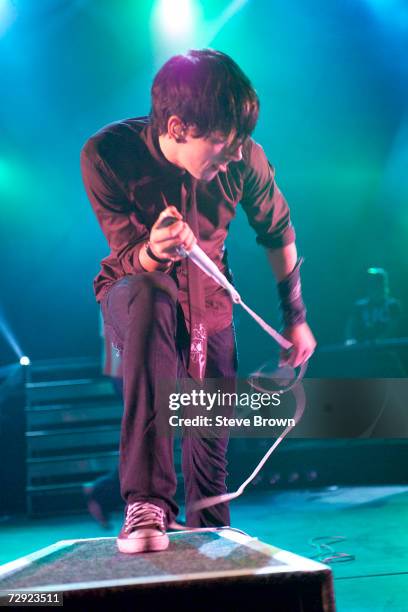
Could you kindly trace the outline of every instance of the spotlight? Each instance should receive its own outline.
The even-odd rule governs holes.
[[[20,359],[20,365],[25,366],[29,366],[31,362],[28,356],[22,356]]]
[[[156,15],[157,23],[162,35],[169,37],[177,37],[182,36],[191,31],[195,24],[195,3],[191,0],[160,0],[156,4]]]

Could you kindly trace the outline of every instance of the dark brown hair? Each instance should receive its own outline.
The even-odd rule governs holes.
[[[171,115],[177,115],[186,126],[196,126],[196,136],[208,136],[211,132],[218,131],[227,136],[234,132],[236,139],[244,139],[251,134],[257,122],[259,110],[259,99],[250,81],[240,68],[227,54],[211,49],[191,50],[185,55],[178,55],[171,58],[165,63],[156,75],[151,90],[152,100],[151,119],[153,127],[161,134],[166,133],[168,120]]]

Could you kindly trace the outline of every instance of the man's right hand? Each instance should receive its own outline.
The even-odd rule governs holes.
[[[183,246],[188,253],[197,241],[191,229],[187,223],[183,221],[183,217],[175,206],[170,206],[162,211],[151,230],[149,241],[151,250],[156,257],[160,259],[169,259],[172,261],[178,261],[184,258],[177,253],[177,247]],[[162,222],[167,217],[173,217],[179,220],[166,227],[161,227]]]

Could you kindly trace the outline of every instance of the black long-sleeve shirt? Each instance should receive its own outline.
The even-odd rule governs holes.
[[[157,135],[146,116],[115,122],[101,129],[86,142],[81,152],[81,167],[84,183],[89,199],[108,242],[111,252],[101,263],[102,268],[94,283],[96,298],[99,302],[114,282],[125,275],[144,272],[139,262],[139,252],[159,214],[168,204],[180,208],[181,183],[185,172],[167,160],[161,152]],[[273,168],[267,159],[261,146],[249,137],[244,143],[241,161],[230,162],[225,173],[221,171],[212,181],[197,181],[196,193],[199,227],[198,244],[215,263],[222,272],[228,276],[227,252],[224,245],[230,222],[234,218],[237,204],[241,203],[250,224],[255,230],[258,243],[272,250],[294,242],[295,236],[287,203],[275,182]],[[223,329],[232,321],[232,303],[228,293],[200,271],[205,292],[207,330],[210,334]],[[179,286],[179,298],[187,324],[189,319],[186,267],[181,261],[175,265],[174,274]]]

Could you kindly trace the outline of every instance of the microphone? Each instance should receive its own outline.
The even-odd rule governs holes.
[[[176,248],[177,253],[182,257],[189,257],[200,269],[228,291],[234,303],[239,304],[242,300],[235,288],[220,271],[216,265],[196,243],[188,253],[182,246]],[[170,216],[163,219],[159,227],[167,227],[178,221],[178,219],[174,217]]]

